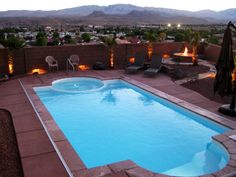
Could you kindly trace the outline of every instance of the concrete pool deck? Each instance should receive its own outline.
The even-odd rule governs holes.
[[[217,109],[221,104],[210,100],[193,91],[176,84],[167,76],[160,72],[156,78],[150,78],[144,77],[142,73],[134,75],[126,75],[123,70],[116,70],[96,71],[92,71],[64,72],[50,73],[42,75],[35,75],[27,76],[5,82],[0,83],[0,97],[1,95],[0,107],[8,109],[12,113],[14,125],[16,130],[18,144],[22,161],[24,172],[26,177],[62,177],[66,176],[85,177],[98,177],[102,176],[111,177],[157,177],[166,175],[154,174],[139,167],[131,161],[126,161],[91,169],[87,169],[66,139],[40,101],[31,86],[50,85],[53,80],[69,77],[84,76],[96,77],[103,79],[119,78],[138,84],[143,87],[152,92],[162,94],[163,92],[169,94],[168,99],[172,96],[176,97],[176,102],[183,106],[199,110],[203,114],[207,113],[200,108],[206,109],[215,114],[209,115],[215,118],[223,124],[235,129],[226,135],[218,135],[213,138],[222,143],[228,150],[230,154],[230,160],[227,166],[220,171],[211,175],[204,176],[223,176],[229,173],[236,172],[236,142],[227,136],[236,133],[236,119],[228,117],[222,118]],[[36,112],[29,101],[21,85],[21,83],[26,90],[36,108]],[[47,128],[48,132],[45,131],[43,125]],[[39,120],[37,112],[42,120]],[[55,151],[59,150],[60,155]],[[49,133],[51,138],[46,134]]]

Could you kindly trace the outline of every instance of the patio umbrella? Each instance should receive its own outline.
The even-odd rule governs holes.
[[[221,50],[219,58],[217,62],[216,67],[217,71],[214,83],[214,91],[215,93],[218,92],[220,96],[230,95],[233,94],[233,99],[234,97],[234,89],[232,83],[232,73],[234,69],[234,63],[232,47],[232,31],[230,27],[231,27],[232,23],[230,21],[224,33],[224,36]],[[236,106],[232,105],[232,102],[234,105],[234,99],[233,102],[232,101],[230,108],[234,108]]]

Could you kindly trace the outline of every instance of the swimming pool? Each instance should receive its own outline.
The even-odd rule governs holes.
[[[38,87],[34,89],[61,129],[87,167],[90,168],[129,159],[133,161],[142,167],[155,172],[169,175],[182,176],[197,176],[214,172],[223,168],[229,160],[228,154],[223,147],[212,140],[212,136],[228,131],[229,129],[213,122],[189,111],[139,88],[120,80],[113,80],[105,81],[98,87],[94,88],[91,84],[95,84],[100,83],[99,80],[88,78],[89,82],[85,83],[87,78],[82,78],[83,81],[82,90],[79,89],[72,92],[62,92],[52,87]],[[63,90],[70,90],[71,84],[67,82],[63,87],[63,81],[61,82]],[[80,82],[81,78],[74,78],[69,81],[76,85]]]

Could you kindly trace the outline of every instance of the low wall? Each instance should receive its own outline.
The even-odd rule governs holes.
[[[7,56],[7,52],[8,53],[7,49],[0,49],[0,74],[3,73],[8,73]]]
[[[66,70],[66,60],[70,55],[75,54],[79,55],[80,59],[80,64],[87,65],[91,67],[98,61],[103,62],[107,67],[109,63],[109,56],[108,49],[103,45],[82,45],[60,46],[32,47],[25,48],[17,50],[11,51],[6,50],[8,49],[0,49],[0,73],[8,73],[8,65],[7,67],[9,53],[13,56],[14,62],[14,75],[29,73],[33,70],[32,69],[38,68],[46,70],[48,69],[48,65],[45,61],[45,57],[49,55],[53,56],[59,63],[59,70]],[[121,69],[126,67],[127,65],[128,58],[135,55],[135,53],[140,51],[147,52],[148,50],[148,44],[122,44],[118,45],[115,45],[113,50],[114,52],[114,67],[117,69]],[[171,54],[179,50],[183,43],[173,42],[175,43],[153,43],[152,46],[153,53]]]
[[[216,62],[218,59],[220,54],[221,48],[221,46],[210,44],[212,45],[208,45],[210,46],[205,47],[204,56],[205,54],[205,59],[211,61]]]
[[[97,61],[101,61],[107,65],[108,63],[108,53],[107,48],[106,48],[102,45],[83,45],[79,46],[60,46],[42,47],[38,47],[26,48],[25,51],[26,68],[26,72],[28,72],[34,68],[36,68],[47,69],[48,67],[47,63],[45,61],[45,57],[49,55],[53,56],[58,62],[59,66],[59,70],[65,70],[66,68],[66,62],[70,55],[75,54],[79,56],[80,60],[80,64],[91,66]]]

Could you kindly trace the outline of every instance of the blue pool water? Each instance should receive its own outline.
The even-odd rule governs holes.
[[[51,87],[40,87],[34,88],[37,94],[74,148],[88,168],[99,166],[124,160],[130,159],[142,167],[155,172],[169,175],[182,176],[197,176],[214,172],[220,170],[227,164],[228,158],[228,154],[223,147],[213,141],[211,137],[229,130],[229,129],[173,104],[152,94],[123,81],[115,80],[105,81],[97,91],[91,91],[92,85],[97,84],[97,80],[87,82],[85,77],[82,86],[82,93],[79,88],[77,93],[61,92],[57,91]],[[70,84],[66,83],[63,87],[63,81],[60,87],[64,90],[69,90],[74,81],[72,79]]]

